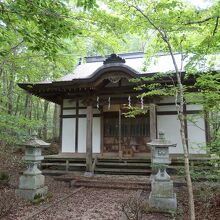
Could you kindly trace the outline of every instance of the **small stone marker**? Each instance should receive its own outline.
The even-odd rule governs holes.
[[[38,168],[38,166],[43,158],[45,158],[41,155],[42,149],[42,148],[47,147],[50,145],[50,144],[38,139],[36,135],[33,135],[31,139],[23,145],[26,147],[25,150],[25,155],[22,159],[24,160],[27,165],[27,170],[22,173],[24,174],[20,176],[19,181],[19,187],[16,191],[16,195],[24,199],[32,201],[37,198],[39,198],[43,197],[47,194],[48,188],[44,185],[45,177],[40,173],[42,173]]]
[[[170,178],[166,171],[166,168],[171,162],[169,158],[169,147],[176,147],[176,144],[171,143],[171,141],[167,140],[165,140],[163,132],[159,132],[159,139],[156,139],[149,143],[147,144],[153,148],[154,148],[153,153],[153,157],[152,159],[153,165],[158,165],[159,169],[158,173],[155,176],[151,177],[151,192],[149,198],[149,206],[163,211],[175,211],[177,207],[177,204],[176,195],[173,191],[173,182]]]

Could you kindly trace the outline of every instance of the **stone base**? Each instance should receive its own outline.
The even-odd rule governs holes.
[[[85,172],[84,175],[86,177],[90,177],[94,176],[93,172]]]
[[[151,180],[149,181],[153,181],[155,178],[155,174],[151,174],[149,179]]]
[[[159,197],[172,198],[174,193],[173,192],[173,181],[158,181],[152,180],[151,185],[151,192],[152,196],[157,197]]]
[[[159,209],[157,210],[164,211],[176,211],[177,207],[177,203],[176,194],[173,194],[173,197],[158,197],[152,196],[152,193],[150,193],[149,200],[149,207]]]
[[[19,189],[26,189],[24,190],[28,189],[32,190],[33,189],[38,189],[43,187],[44,185],[45,178],[44,176],[40,174],[36,175],[26,175],[22,174],[24,175],[20,176],[19,181]]]
[[[45,195],[46,195],[48,191],[48,187],[46,186],[44,186],[44,187],[36,189],[17,189],[15,192],[17,196],[26,200],[33,201],[37,198],[41,197],[45,197]]]

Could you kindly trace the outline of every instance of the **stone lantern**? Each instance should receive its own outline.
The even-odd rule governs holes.
[[[38,139],[36,135],[33,135],[31,139],[24,144],[25,148],[25,156],[22,158],[27,166],[27,170],[25,170],[19,179],[19,187],[16,191],[16,195],[27,200],[31,200],[31,201],[37,198],[44,197],[47,193],[48,189],[44,184],[45,178],[42,174],[42,173],[38,168],[38,167],[40,163],[44,158],[41,154],[42,150],[42,148],[49,147],[50,144]]]
[[[177,207],[177,204],[176,195],[173,191],[173,182],[170,178],[166,171],[166,168],[171,162],[169,158],[169,147],[176,147],[176,144],[175,144],[170,141],[165,139],[164,134],[165,133],[161,132],[159,134],[159,139],[156,139],[149,143],[147,144],[153,148],[152,153],[153,151],[152,159],[153,165],[158,167],[159,168],[158,173],[151,178],[151,192],[149,198],[149,206],[155,208],[166,211],[172,210],[175,211]]]

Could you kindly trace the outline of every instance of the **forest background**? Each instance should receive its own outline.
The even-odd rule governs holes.
[[[72,71],[82,57],[97,55],[105,55],[113,53],[140,52],[146,52],[146,68],[152,56],[156,56],[161,52],[170,54],[166,43],[157,31],[165,33],[172,47],[172,51],[183,54],[183,59],[187,60],[186,71],[186,77],[193,75],[197,77],[197,87],[204,99],[196,98],[197,94],[191,94],[187,98],[191,101],[204,105],[204,113],[210,112],[208,119],[211,126],[211,136],[210,145],[214,146],[215,152],[219,151],[216,144],[219,140],[219,84],[220,77],[218,72],[213,73],[213,65],[218,65],[218,58],[220,39],[219,27],[220,7],[220,1],[210,1],[203,7],[199,7],[190,1],[167,0],[155,1],[127,1],[113,0],[115,1],[75,0],[68,1],[60,0],[41,0],[33,1],[19,0],[15,1],[7,0],[0,2],[0,38],[1,42],[0,49],[0,137],[1,145],[7,145],[14,146],[30,136],[30,131],[34,130],[45,140],[58,140],[59,106],[26,93],[18,87],[17,82],[36,82],[56,80]],[[148,15],[154,26],[148,21],[144,15]],[[203,74],[198,76],[198,65]]]
[[[75,66],[86,56],[105,55],[113,53],[144,52],[146,57],[145,70],[153,57],[157,57],[159,53],[169,54],[173,60],[177,81],[170,91],[180,97],[180,104],[177,109],[181,127],[184,127],[184,120],[190,120],[183,115],[183,104],[190,103],[200,104],[204,107],[201,113],[205,116],[209,126],[209,139],[206,147],[210,154],[218,158],[220,154],[220,75],[219,71],[220,33],[219,29],[220,7],[220,0],[206,1],[202,6],[194,3],[199,1],[181,0],[76,0],[3,0],[0,4],[0,130],[0,144],[1,148],[0,155],[14,150],[16,146],[29,137],[33,131],[37,131],[39,137],[49,141],[58,141],[59,135],[59,106],[41,99],[23,91],[18,87],[17,82],[31,82],[54,81],[68,73],[72,73]],[[185,143],[185,169],[189,199],[190,219],[195,219],[194,206],[187,148]],[[187,63],[184,68],[184,76],[176,67],[174,53],[181,53],[183,62]],[[151,91],[143,96],[171,94],[166,90],[158,90],[158,84],[151,86]],[[186,77],[193,77],[197,80],[193,88],[186,87],[183,82]],[[182,136],[183,148],[186,138],[182,128]],[[220,176],[218,169],[216,176]]]

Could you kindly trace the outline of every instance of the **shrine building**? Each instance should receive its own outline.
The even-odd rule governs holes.
[[[91,170],[92,162],[92,156],[97,155],[105,157],[114,157],[151,158],[151,148],[146,144],[157,137],[159,131],[164,131],[166,138],[177,144],[176,148],[170,149],[170,155],[182,155],[183,151],[180,134],[180,124],[177,116],[177,112],[175,102],[175,97],[169,96],[159,96],[143,97],[139,96],[147,89],[147,83],[144,89],[140,91],[133,89],[138,85],[130,79],[137,79],[143,77],[150,77],[161,72],[162,76],[159,81],[162,85],[171,84],[176,80],[165,73],[174,73],[174,68],[170,55],[160,55],[156,58],[152,58],[151,63],[146,65],[146,60],[143,53],[130,53],[126,54],[114,54],[104,57],[98,56],[90,57],[86,57],[83,62],[81,61],[72,72],[56,81],[33,83],[19,83],[20,87],[30,93],[41,98],[60,105],[61,107],[60,121],[61,126],[60,133],[60,155],[64,154],[75,155],[85,155],[87,163],[87,171]],[[202,106],[191,104],[184,105],[184,114],[190,116],[197,115],[193,123],[189,120],[185,120],[185,132],[188,147],[190,155],[205,155],[206,151],[204,147],[208,139],[208,127],[204,116],[200,114],[202,110]],[[134,118],[126,117],[126,114],[131,107],[138,107],[146,113],[141,113]],[[181,68],[181,58],[180,54],[174,54],[179,68]],[[187,84],[193,84],[195,79],[189,78],[182,83]]]

